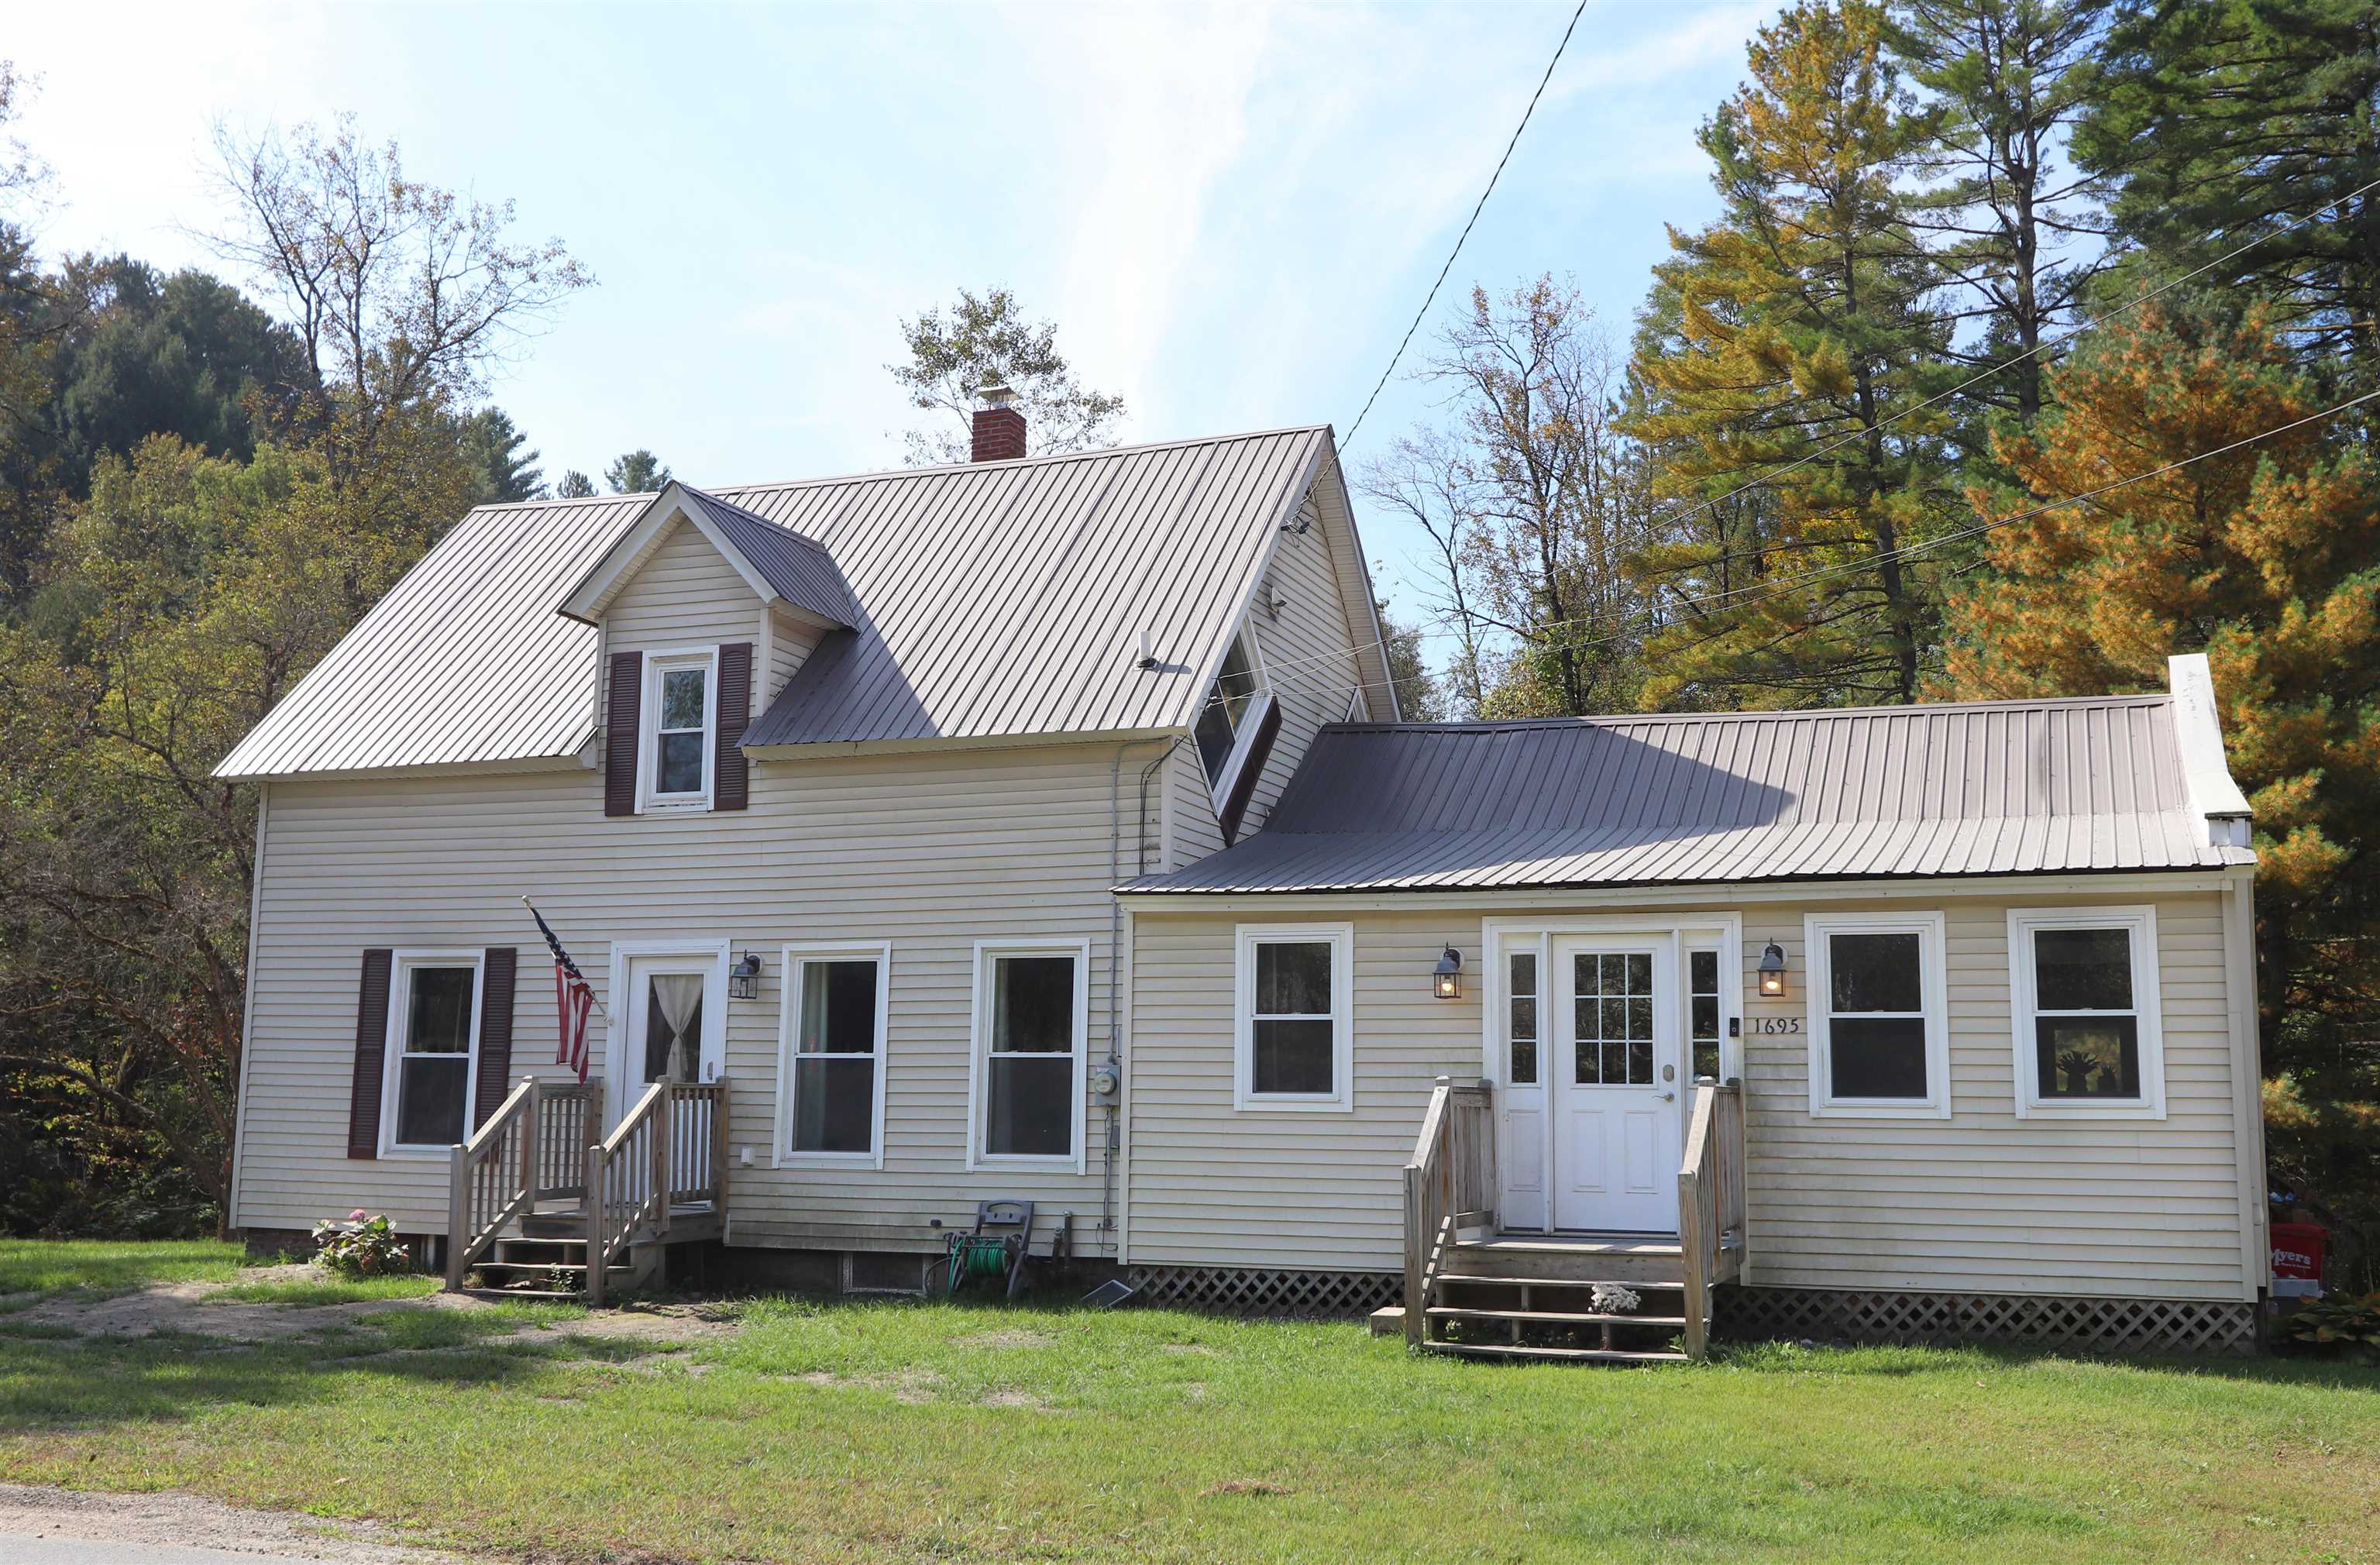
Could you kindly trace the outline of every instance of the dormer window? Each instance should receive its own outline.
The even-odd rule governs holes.
[[[1204,768],[1211,786],[1220,788],[1256,700],[1257,680],[1244,637],[1235,637],[1227,651],[1216,680],[1201,708],[1195,729]]]
[[[715,650],[655,655],[648,661],[648,687],[645,694],[645,802],[651,808],[708,808],[711,798],[717,667]]]

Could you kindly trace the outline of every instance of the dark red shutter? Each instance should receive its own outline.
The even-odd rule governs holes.
[[[1234,843],[1246,808],[1278,734],[1281,721],[1280,703],[1276,700],[1269,705],[1234,780],[1220,820],[1226,844]]]
[[[610,657],[606,714],[606,766],[604,784],[604,813],[612,817],[634,816],[637,811],[637,780],[640,725],[641,653],[627,650]]]
[[[712,807],[722,810],[743,810],[748,807],[748,761],[739,746],[750,717],[753,645],[748,642],[721,644],[718,652],[719,664]]]
[[[488,948],[484,954],[474,1127],[484,1122],[502,1105],[509,1091],[516,966],[516,948]]]
[[[350,1159],[370,1159],[378,1158],[393,955],[389,949],[370,949],[362,952],[347,1155]]]

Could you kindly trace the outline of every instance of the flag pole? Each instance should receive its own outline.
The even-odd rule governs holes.
[[[612,1020],[606,1008],[601,1000],[595,996],[590,983],[588,986],[589,999],[597,1013],[603,1016],[607,1024]],[[539,918],[541,929],[545,928],[531,901],[525,893],[518,898],[532,914],[533,917]]]

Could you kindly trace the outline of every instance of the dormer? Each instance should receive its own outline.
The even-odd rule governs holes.
[[[857,614],[840,571],[823,548],[800,534],[692,487],[675,482],[655,497],[558,606],[561,614],[599,627],[604,644],[596,718],[602,731],[606,815],[636,816],[742,809],[748,800],[748,762],[740,746],[747,725],[802,664],[824,633],[852,628]]]

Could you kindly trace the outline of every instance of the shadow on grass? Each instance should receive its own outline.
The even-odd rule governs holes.
[[[401,1306],[302,1336],[256,1343],[195,1331],[159,1329],[137,1336],[92,1335],[64,1341],[0,1334],[0,1433],[31,1433],[46,1428],[91,1429],[122,1422],[171,1420],[213,1407],[296,1405],[333,1398],[360,1375],[453,1389],[503,1385],[538,1374],[556,1361],[583,1357],[561,1332],[525,1337],[525,1331],[555,1327],[584,1312],[516,1305],[474,1312]]]

